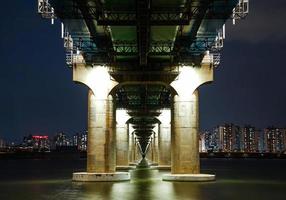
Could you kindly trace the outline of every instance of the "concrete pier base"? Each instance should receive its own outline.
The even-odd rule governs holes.
[[[171,166],[169,165],[160,165],[156,166],[152,166],[152,168],[165,171],[170,170],[171,170]]]
[[[158,166],[158,163],[150,163],[150,166]]]
[[[135,166],[125,165],[118,165],[117,167],[116,165],[116,170],[128,170],[135,169]]]
[[[165,174],[162,176],[162,180],[165,181],[174,181],[191,182],[202,182],[215,181],[216,176],[211,174]]]
[[[135,166],[139,163],[136,162],[132,162],[134,163],[129,163],[129,166]]]
[[[140,162],[137,164],[136,168],[150,168],[150,166],[148,162],[145,158],[142,158]]]
[[[129,181],[130,179],[130,173],[128,172],[124,172],[106,173],[98,173],[80,172],[76,172],[78,173],[73,173],[73,177],[72,179],[73,181],[82,182],[108,182],[125,181]]]

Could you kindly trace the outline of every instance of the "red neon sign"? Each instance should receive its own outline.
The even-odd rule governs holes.
[[[34,139],[48,139],[48,136],[42,136],[36,135],[31,137]]]

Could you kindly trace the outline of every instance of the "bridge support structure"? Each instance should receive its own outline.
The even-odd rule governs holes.
[[[131,129],[130,124],[128,125],[129,129],[129,165],[134,165],[135,163],[135,147],[136,149],[135,142],[135,135],[133,131]]]
[[[160,116],[157,118],[161,121],[160,122],[158,126],[158,149],[159,153],[158,158],[158,169],[169,169],[171,164],[171,113],[170,109],[166,109],[168,110],[162,110],[162,112]]]
[[[172,114],[171,129],[171,174],[163,175],[163,180],[170,181],[211,181],[215,180],[215,175],[207,174],[200,174],[199,140],[199,112],[198,89],[199,86],[213,80],[213,69],[211,64],[203,61],[200,67],[185,66],[181,67],[179,77],[171,84],[178,94],[174,96],[173,105],[171,110]]]
[[[153,151],[152,152],[152,164],[154,165],[158,165],[158,131],[155,130],[152,137],[152,141],[151,146]],[[156,126],[155,128],[158,130],[158,129]]]
[[[129,152],[130,142],[129,125],[127,122],[130,117],[129,116],[126,110],[117,110],[116,113],[116,169],[120,169],[124,170],[126,169],[130,169],[129,163],[130,157],[130,150]]]
[[[87,171],[83,172],[73,173],[73,181],[124,181],[130,179],[130,174],[127,172],[116,172],[116,135],[115,112],[112,96],[109,94],[111,90],[117,83],[111,80],[107,70],[107,69],[102,66],[86,66],[83,64],[79,64],[73,67],[73,77],[74,81],[82,83],[89,87],[88,104],[88,138],[87,161]]]

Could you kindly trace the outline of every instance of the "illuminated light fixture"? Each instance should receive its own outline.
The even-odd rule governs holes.
[[[79,55],[80,55],[80,51],[78,47],[76,50],[76,54]]]
[[[120,109],[116,110],[116,119],[117,125],[125,125],[128,120],[130,117],[127,112],[127,110],[118,110]]]
[[[193,93],[196,89],[201,83],[202,81],[200,76],[197,71],[197,68],[188,66],[184,66],[180,68],[180,73],[175,81],[171,83],[171,85],[177,92],[181,99],[189,100],[192,96]]]
[[[204,52],[204,56],[201,63],[203,64],[207,63],[205,64],[212,63],[213,63],[213,54],[211,54],[208,50]]]
[[[55,17],[54,14],[54,8],[52,6],[51,11],[52,14],[51,19],[51,23],[53,26]]]
[[[160,111],[161,113],[159,117],[158,118],[162,124],[169,124],[171,121],[171,110],[169,109],[165,109]]]
[[[64,34],[65,30],[64,32],[65,26],[64,28],[64,23],[61,23],[61,38],[64,39]]]
[[[90,87],[94,89],[93,91],[96,98],[102,99],[106,99],[107,95],[108,97],[109,92],[113,85],[111,78],[108,71],[108,68],[104,66],[98,65],[93,65],[92,70],[86,76],[86,81]]]

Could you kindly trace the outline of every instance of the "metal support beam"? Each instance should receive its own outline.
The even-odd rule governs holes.
[[[149,56],[170,56],[187,53],[190,55],[195,55],[200,54],[208,50],[211,51],[216,51],[220,49],[220,46],[216,42],[215,38],[212,36],[207,36],[203,37],[199,37],[195,39],[192,44],[189,38],[183,39],[177,42],[177,45],[180,45],[180,52],[177,48],[176,52],[173,47],[173,41],[150,41],[148,47],[149,47],[147,52]],[[111,54],[115,56],[138,56],[138,45],[134,39],[134,41],[116,40],[112,41],[113,48],[108,48],[102,49],[97,46],[91,38],[87,37],[73,37],[73,45],[74,50],[79,50],[87,54],[93,54],[97,56],[107,54]]]
[[[94,20],[89,17],[92,14],[88,8],[89,8],[89,5],[87,0],[76,0],[77,4],[79,9],[82,14],[83,18],[85,21],[88,28],[93,41],[93,42],[98,45],[96,46],[106,52],[110,52],[107,50],[112,48],[112,42],[110,34],[108,31],[107,32],[106,30],[104,35],[99,35],[96,29],[96,24],[95,26]],[[100,10],[101,10],[102,6],[102,4],[97,0],[96,3],[97,9]],[[105,55],[109,57],[109,60],[113,60],[113,58],[111,54],[109,54]]]
[[[139,65],[142,66],[146,66],[147,64],[147,55],[149,50],[150,30],[150,21],[149,23],[150,18],[149,14],[150,10],[150,0],[137,0],[136,18],[137,22],[137,36],[139,56]]]

